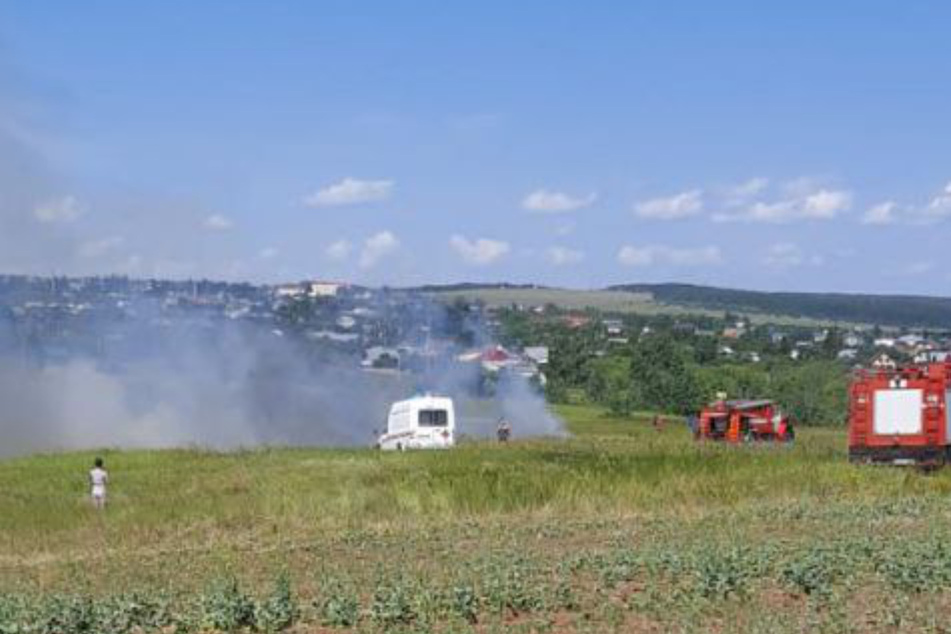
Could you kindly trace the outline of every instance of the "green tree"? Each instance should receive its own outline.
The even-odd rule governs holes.
[[[802,364],[785,366],[778,369],[773,380],[774,396],[780,404],[800,425],[844,424],[847,409],[848,373],[841,365],[832,361],[814,361]]]
[[[614,414],[627,415],[632,411],[636,405],[631,383],[630,362],[626,357],[616,356],[610,356],[591,360],[587,372],[586,394],[589,400],[605,406]]]
[[[631,360],[632,398],[643,407],[655,410],[683,414],[695,411],[703,402],[703,392],[694,368],[687,363],[685,350],[678,345],[672,337],[662,334],[642,336],[633,347]]]

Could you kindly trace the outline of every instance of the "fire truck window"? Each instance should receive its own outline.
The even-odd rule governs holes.
[[[445,427],[448,423],[448,414],[446,410],[419,410],[419,425],[423,427]]]

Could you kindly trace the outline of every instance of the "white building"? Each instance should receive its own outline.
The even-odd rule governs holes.
[[[951,360],[951,352],[947,351],[927,350],[918,353],[914,358],[915,363],[925,364],[926,363],[944,363]]]
[[[346,285],[342,283],[325,281],[314,281],[309,284],[308,293],[311,297],[335,297],[341,289],[345,287]]]
[[[526,357],[535,363],[540,365],[547,364],[549,360],[549,348],[546,346],[529,346],[524,348],[523,353],[525,357]]]

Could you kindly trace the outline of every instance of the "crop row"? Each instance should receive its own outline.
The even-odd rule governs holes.
[[[791,595],[822,601],[860,582],[864,588],[880,585],[905,595],[951,591],[951,547],[948,535],[934,535],[911,540],[873,538],[805,546],[785,543],[766,543],[754,547],[711,545],[688,548],[619,549],[603,552],[581,552],[546,565],[525,558],[497,556],[461,563],[454,578],[437,579],[409,576],[400,571],[379,570],[373,579],[356,579],[343,574],[320,574],[316,590],[308,587],[306,599],[296,594],[288,574],[279,574],[269,593],[257,597],[245,591],[234,577],[219,579],[197,595],[143,593],[104,597],[69,594],[0,594],[0,634],[44,634],[225,631],[280,632],[298,623],[319,624],[329,628],[410,629],[426,630],[436,624],[458,624],[461,628],[489,619],[524,615],[589,611],[611,599],[622,599],[625,607],[662,617],[658,606],[712,604],[732,597],[751,598],[762,585],[779,586]]]

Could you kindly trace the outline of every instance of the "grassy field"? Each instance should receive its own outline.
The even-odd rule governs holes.
[[[520,304],[529,307],[543,306],[551,304],[563,309],[576,310],[593,309],[610,313],[629,313],[647,315],[670,315],[674,316],[705,315],[720,318],[724,317],[724,311],[706,309],[694,306],[682,306],[655,301],[651,294],[619,291],[534,288],[482,288],[433,292],[434,297],[449,302],[462,298],[468,301],[481,301],[490,307],[502,307]],[[776,315],[740,310],[742,314],[747,315],[753,323],[809,327],[819,327],[835,325],[843,326],[850,324],[786,315]]]
[[[795,447],[727,447],[695,444],[680,423],[656,431],[644,419],[617,420],[589,407],[560,409],[574,436],[566,440],[521,440],[506,446],[474,442],[448,452],[385,454],[371,450],[271,449],[219,454],[195,450],[102,452],[112,475],[110,508],[98,514],[85,501],[85,474],[94,453],[36,456],[0,462],[0,632],[96,632],[235,630],[466,632],[789,631],[947,631],[944,616],[951,605],[951,471],[928,475],[908,470],[854,467],[846,462],[843,430],[802,429]]]

